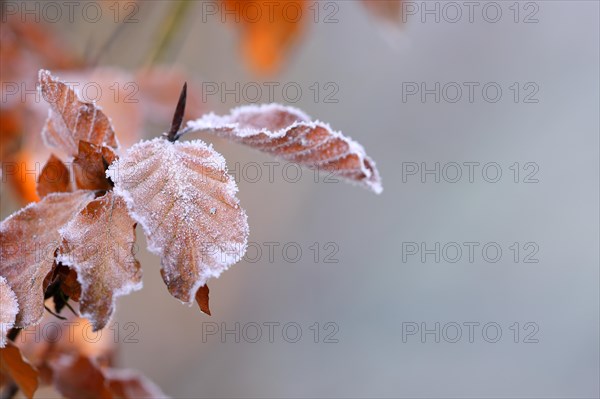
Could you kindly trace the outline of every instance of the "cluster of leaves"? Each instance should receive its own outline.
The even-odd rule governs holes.
[[[68,85],[43,70],[38,73],[41,95],[50,104],[50,111],[42,132],[45,143],[60,154],[67,162],[52,153],[42,171],[36,184],[40,202],[31,203],[0,223],[0,321],[2,354],[10,359],[6,373],[18,383],[22,370],[28,369],[5,337],[14,331],[38,324],[42,320],[46,300],[52,298],[57,313],[72,300],[78,302],[81,315],[89,319],[94,330],[104,329],[114,311],[116,298],[142,288],[141,264],[134,258],[135,228],[139,222],[146,237],[150,251],[160,256],[162,277],[170,293],[183,303],[192,304],[195,300],[203,312],[209,314],[207,280],[220,274],[244,255],[249,232],[246,214],[236,197],[237,187],[232,177],[228,175],[224,158],[210,146],[199,140],[181,142],[179,138],[192,131],[209,132],[300,164],[335,172],[341,177],[378,193],[382,190],[380,178],[374,163],[359,144],[321,122],[313,121],[300,110],[273,104],[241,107],[224,116],[209,114],[182,127],[186,98],[186,85],[181,94],[170,131],[162,137],[140,142],[122,152],[110,120],[96,104],[83,102]],[[87,359],[71,358],[54,364],[51,369],[66,371],[81,367],[104,377],[101,388],[117,384]]]

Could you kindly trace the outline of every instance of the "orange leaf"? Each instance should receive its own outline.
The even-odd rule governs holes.
[[[26,397],[31,399],[38,387],[38,373],[21,354],[20,349],[10,342],[9,342],[5,348],[0,349],[0,371],[4,374],[9,375]]]
[[[207,285],[205,284],[199,288],[196,294],[196,300],[202,312],[210,316],[211,314],[209,307],[209,289]]]
[[[125,295],[142,287],[140,264],[133,256],[133,247],[135,240],[135,223],[129,215],[124,200],[108,192],[103,196],[88,203],[86,207],[60,231],[64,241],[57,254],[57,262],[67,265],[77,272],[77,278],[81,285],[80,313],[91,320],[95,331],[103,328],[108,322],[114,310],[115,301],[117,296]]]
[[[243,54],[249,64],[255,71],[266,74],[272,74],[280,68],[287,54],[304,29],[304,21],[301,16],[307,12],[305,0],[286,0],[282,3],[262,0],[251,2],[251,7],[247,6],[250,2],[244,0],[223,0],[222,7],[226,17],[233,16],[240,26]],[[258,9],[251,12],[254,8]]]
[[[330,172],[351,182],[358,183],[379,194],[382,190],[381,180],[373,160],[367,156],[362,145],[332,129],[328,125],[321,122],[313,122],[300,110],[275,104],[258,106],[243,106],[233,110],[229,115],[220,117],[210,113],[197,120],[187,123],[192,130],[212,132],[220,136],[249,146],[282,158],[288,161]]]
[[[49,146],[55,147],[72,156],[77,155],[78,151],[79,139],[98,145],[105,145],[115,148],[117,147],[117,141],[109,119],[95,104],[82,102],[71,88],[51,75],[49,71],[39,70],[39,81],[43,98],[50,104],[51,111],[46,122],[42,135]]]
[[[16,296],[8,284],[6,279],[0,275],[0,348],[4,348],[6,344],[5,338],[8,332],[14,325],[15,319],[19,309]]]
[[[52,154],[42,170],[37,183],[37,192],[40,197],[44,197],[50,193],[59,192],[66,192],[70,191],[70,174],[68,169],[61,160]]]
[[[97,190],[108,190],[112,187],[110,182],[105,175],[105,170],[117,157],[113,150],[108,147],[95,145],[86,141],[80,140],[77,156],[73,159],[73,169],[76,183],[78,188],[82,189]]]
[[[44,309],[44,300],[43,283],[45,278],[50,271],[54,262],[54,254],[61,241],[59,230],[65,224],[93,198],[93,192],[85,191],[79,191],[71,193],[55,193],[47,195],[41,202],[31,204],[8,217],[0,225],[0,275],[4,276],[15,293],[17,298],[20,310],[16,319],[16,326],[25,327],[36,323],[41,319]]]
[[[150,141],[143,141],[130,148],[126,154],[109,167],[107,174],[115,184],[114,192],[124,198],[134,220],[141,224],[149,243],[149,250],[160,256],[162,267],[161,274],[171,294],[183,302],[191,305],[197,290],[211,277],[217,277],[232,264],[240,260],[246,250],[248,231],[247,218],[236,197],[237,187],[234,180],[227,173],[223,157],[201,141],[181,142],[172,143],[161,138]]]

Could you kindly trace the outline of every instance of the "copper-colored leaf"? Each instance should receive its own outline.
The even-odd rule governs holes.
[[[314,122],[300,110],[275,104],[258,106],[245,106],[235,109],[228,115],[219,117],[213,114],[208,114],[197,120],[188,122],[188,126],[194,130],[207,131],[296,163],[310,167],[315,167],[322,171],[328,171],[351,182],[359,183],[377,193],[382,191],[381,179],[372,159],[368,157],[360,144],[338,132],[334,131],[326,124],[318,121]]]
[[[0,348],[4,348],[6,344],[6,340],[5,338],[8,332],[14,325],[15,319],[19,309],[16,296],[8,284],[7,280],[4,277],[0,276]]]
[[[61,355],[49,361],[50,367],[53,373],[53,385],[60,394],[69,399],[79,399],[83,398],[92,399],[112,399],[113,395],[111,393],[106,380],[100,368],[89,358],[82,356]]]
[[[95,330],[102,329],[108,322],[114,310],[115,298],[142,288],[140,263],[134,258],[135,223],[129,214],[124,200],[109,192],[103,196],[88,203],[86,207],[60,231],[64,241],[57,254],[57,261],[75,270],[82,290],[80,309],[81,314],[91,320]]]
[[[162,392],[160,388],[146,377],[137,372],[131,370],[113,369],[106,369],[104,372],[110,390],[115,398],[132,399],[151,399],[168,398],[168,396]]]
[[[251,67],[257,72],[269,74],[277,72],[291,48],[304,29],[305,21],[302,17],[308,13],[307,7],[309,2],[305,0],[285,0],[281,5],[268,0],[252,1],[252,12],[248,11],[247,0],[223,0],[223,13],[230,22],[236,21],[241,31],[242,51],[245,58]]]
[[[38,373],[21,354],[20,349],[9,342],[5,348],[0,349],[0,372],[9,376],[17,385],[27,398],[32,398],[38,387]]]
[[[82,189],[99,190],[109,190],[112,186],[105,174],[106,169],[117,157],[113,150],[108,147],[95,145],[86,141],[81,140],[79,143],[78,155],[73,159],[73,169],[76,183],[78,188]]]
[[[0,275],[4,276],[16,295],[20,309],[16,321],[16,326],[23,327],[37,323],[42,317],[44,309],[44,300],[43,283],[46,276],[51,270],[54,260],[54,254],[61,242],[59,230],[65,224],[93,198],[93,192],[85,191],[78,191],[71,193],[55,193],[47,195],[41,202],[31,204],[10,216],[0,224]]]
[[[235,182],[227,173],[223,157],[201,141],[172,143],[160,138],[149,141],[143,141],[130,148],[126,154],[109,167],[107,174],[115,184],[114,191],[125,199],[134,219],[142,225],[151,251],[161,256],[162,269],[161,274],[171,294],[183,302],[191,304],[198,288],[205,284],[208,278],[217,276],[232,264],[240,260],[246,249],[248,230],[246,215],[235,196],[237,189]]]
[[[37,193],[42,198],[51,193],[60,192],[66,192],[70,191],[70,174],[68,169],[62,161],[53,154],[51,156],[42,170],[37,183]]]
[[[196,294],[196,301],[198,304],[202,312],[208,315],[212,315],[211,314],[209,306],[209,289],[207,285],[202,285],[198,290]]]
[[[71,88],[51,75],[49,71],[39,70],[39,81],[43,98],[50,104],[50,113],[46,122],[42,135],[49,146],[55,147],[74,157],[78,153],[79,139],[98,145],[104,145],[117,148],[117,141],[109,119],[95,104],[82,102]]]

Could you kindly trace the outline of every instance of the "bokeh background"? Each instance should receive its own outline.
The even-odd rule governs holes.
[[[142,232],[138,229],[139,255],[144,271],[144,290],[119,299],[115,321],[122,332],[118,365],[142,371],[175,398],[284,397],[599,397],[599,4],[594,1],[555,1],[519,2],[519,23],[514,23],[513,2],[498,2],[503,14],[497,23],[486,22],[477,7],[472,24],[465,15],[455,24],[418,13],[399,24],[370,15],[359,1],[316,2],[322,13],[335,11],[335,23],[314,22],[310,10],[302,33],[276,73],[257,75],[240,52],[241,31],[233,24],[223,24],[218,16],[206,16],[199,0],[176,19],[180,25],[160,61],[183,69],[194,81],[228,85],[271,82],[298,84],[304,92],[294,105],[362,143],[379,168],[385,188],[381,196],[344,183],[327,184],[305,169],[298,183],[282,178],[283,165],[276,167],[273,182],[265,176],[270,156],[205,136],[227,159],[231,170],[237,167],[241,201],[249,216],[250,240],[263,250],[258,261],[243,260],[210,284],[212,317],[185,306],[169,295],[159,273],[160,259],[146,251]],[[165,21],[176,12],[175,2],[139,2],[138,22],[127,25],[99,60],[99,64],[134,69],[144,64],[161,36]],[[405,242],[425,243],[430,249],[436,243],[495,242],[504,250],[497,263],[486,262],[476,248],[474,263],[464,256],[456,263],[415,255],[402,260]],[[432,168],[435,163],[496,162],[504,173],[498,183],[485,182],[478,168],[472,183],[465,176],[455,183],[408,175],[403,182],[403,168],[412,162]],[[64,19],[50,26],[77,55],[100,48],[117,26],[111,17],[93,24],[76,17],[73,22]],[[472,103],[464,96],[456,103],[412,96],[403,101],[405,83],[480,82]],[[201,102],[202,111],[224,113],[246,101],[214,95]],[[523,90],[517,103],[509,86],[534,82],[538,103],[525,103]],[[334,82],[337,102],[315,101],[312,85],[323,86]],[[483,100],[480,86],[495,81],[504,91],[496,104]],[[2,218],[20,206],[7,184],[2,185]],[[402,335],[409,324],[432,329],[440,322],[440,343],[431,335]],[[286,322],[301,325],[302,337],[295,343],[287,342],[281,331]],[[232,328],[248,326],[238,343],[233,335],[206,335],[207,328]],[[497,322],[503,334],[495,344],[482,337],[482,325]],[[255,183],[244,177],[243,168],[253,162],[262,165],[263,176]],[[302,254],[296,264],[286,260],[282,249],[287,243],[301,247]],[[526,162],[536,163],[538,183],[523,183]],[[536,263],[523,263],[528,241],[537,244]],[[134,322],[136,343],[122,342],[127,322]],[[447,323],[459,323],[463,336],[455,343],[450,342],[455,334]],[[416,7],[444,7],[445,2],[417,2]],[[469,343],[467,322],[480,323]],[[262,325],[262,337],[253,344],[255,330],[250,323]],[[518,162],[522,171],[517,184],[510,166]],[[517,241],[522,249],[517,263],[510,246]],[[147,137],[155,136],[171,122],[144,132]],[[270,343],[268,322],[280,323]],[[537,23],[521,22],[535,8]],[[272,260],[267,256],[269,242],[278,243]],[[280,89],[275,89],[275,101],[286,103]],[[333,249],[337,263],[324,262]],[[515,344],[514,323],[519,323],[519,336]],[[523,342],[535,328],[534,342]],[[321,250],[315,262],[314,242]],[[315,344],[315,322],[320,333]]]

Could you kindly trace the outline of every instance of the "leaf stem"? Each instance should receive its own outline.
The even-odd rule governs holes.
[[[187,81],[183,86],[175,111],[172,122],[171,127],[167,135],[167,139],[171,142],[175,142],[179,138],[180,134],[179,134],[184,117],[187,97]]]

